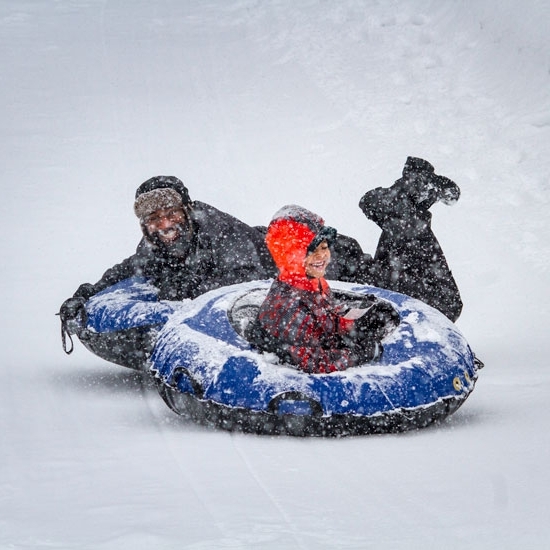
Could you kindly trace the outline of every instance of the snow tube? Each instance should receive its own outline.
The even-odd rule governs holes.
[[[328,436],[396,432],[424,427],[443,419],[457,410],[473,390],[477,377],[477,367],[473,353],[456,326],[438,311],[423,303],[406,296],[378,288],[334,281],[330,283],[337,299],[351,301],[369,293],[393,304],[399,312],[402,324],[385,340],[382,358],[377,362],[331,374],[306,374],[288,365],[280,364],[275,355],[257,353],[244,338],[246,326],[254,317],[270,286],[270,281],[257,281],[214,290],[171,311],[164,325],[158,331],[149,366],[158,380],[159,393],[172,410],[199,423],[234,430],[263,434],[274,434]]]
[[[214,290],[196,299],[179,302],[159,301],[156,289],[144,278],[135,277],[118,283],[91,298],[86,304],[87,325],[77,336],[91,352],[109,361],[131,368],[152,371],[156,378],[160,395],[173,411],[198,423],[260,434],[316,435],[327,436],[395,432],[424,427],[443,419],[457,410],[473,390],[477,377],[476,360],[466,341],[454,324],[436,310],[419,301],[403,295],[374,287],[331,281],[331,286],[337,299],[351,303],[366,294],[372,294],[393,304],[400,313],[401,323],[397,330],[384,341],[384,350],[381,360],[341,372],[311,375],[280,363],[275,355],[257,353],[244,338],[246,327],[254,317],[270,286],[271,281],[257,281]]]

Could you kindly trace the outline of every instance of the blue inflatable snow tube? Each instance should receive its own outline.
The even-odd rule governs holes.
[[[167,404],[177,413],[204,424],[220,426],[226,429],[266,434],[313,435],[341,435],[394,432],[423,427],[445,418],[459,407],[473,390],[478,375],[473,352],[455,325],[439,312],[423,303],[406,296],[374,287],[335,282],[330,283],[336,297],[349,300],[369,293],[392,303],[399,311],[401,323],[397,330],[384,341],[384,351],[380,361],[330,374],[306,374],[288,365],[281,365],[273,354],[260,354],[253,349],[243,336],[248,322],[252,319],[270,287],[270,281],[255,281],[211,291],[173,312],[160,330],[151,358],[151,369],[159,381],[159,392]]]
[[[374,287],[338,282],[330,283],[337,299],[350,301],[371,294],[392,303],[400,314],[401,322],[396,331],[383,341],[384,351],[380,360],[340,372],[325,374],[306,374],[289,365],[280,364],[276,355],[257,353],[244,337],[247,324],[253,319],[270,286],[271,281],[258,281],[217,289],[194,299],[180,302],[158,301],[156,289],[144,278],[131,278],[111,287],[91,298],[86,304],[87,326],[78,336],[87,348],[109,361],[133,368],[151,371],[155,376],[160,395],[173,411],[202,424],[261,434],[275,434],[331,436],[402,431],[424,427],[443,419],[457,410],[473,390],[477,377],[476,361],[468,344],[454,324],[436,310],[419,301],[403,295]]]

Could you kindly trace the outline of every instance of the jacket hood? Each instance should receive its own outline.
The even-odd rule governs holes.
[[[298,205],[287,205],[279,210],[272,219],[268,227],[266,235],[266,244],[279,271],[279,279],[299,288],[318,291],[318,285],[314,280],[307,277],[305,272],[304,261],[308,253],[314,250],[322,241],[326,240],[331,245],[336,236],[336,230],[324,225],[324,220],[316,214]],[[321,285],[325,288],[326,282],[321,278]]]

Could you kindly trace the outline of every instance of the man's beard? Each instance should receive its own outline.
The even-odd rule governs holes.
[[[148,238],[164,257],[173,257],[185,259],[190,251],[192,243],[192,238],[193,234],[190,228],[187,224],[178,224],[173,227],[178,233],[178,235],[174,240],[167,242],[163,240],[158,232],[150,233],[145,233]]]

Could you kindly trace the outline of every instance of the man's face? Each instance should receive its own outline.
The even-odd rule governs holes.
[[[173,207],[175,208],[160,209],[154,212],[145,219],[145,226],[149,235],[154,239],[158,239],[163,243],[168,245],[176,241],[183,236],[188,225],[188,218],[184,211],[181,207]]]

